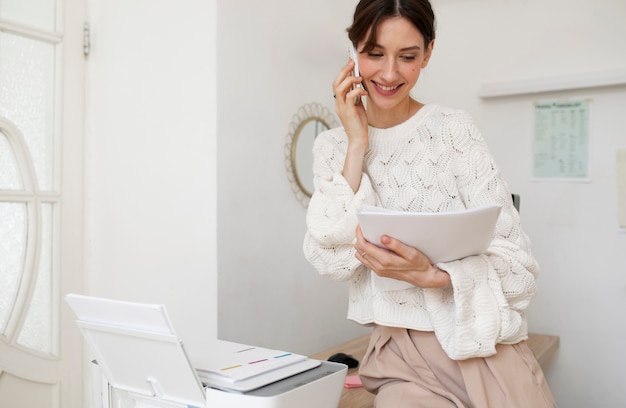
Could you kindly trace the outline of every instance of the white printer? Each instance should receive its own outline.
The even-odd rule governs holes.
[[[164,305],[127,302],[73,294],[68,294],[66,300],[77,316],[77,324],[97,362],[97,366],[116,395],[125,394],[124,402],[119,398],[107,398],[108,404],[105,408],[171,408],[235,408],[240,407],[265,408],[337,408],[348,366],[331,362],[315,360],[297,354],[217,340],[212,348],[213,356],[208,367],[193,368],[180,340],[175,334]]]

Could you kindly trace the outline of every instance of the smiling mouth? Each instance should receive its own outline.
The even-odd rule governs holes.
[[[402,84],[391,86],[387,86],[374,82],[377,88],[384,92],[393,92],[400,88],[402,85]]]

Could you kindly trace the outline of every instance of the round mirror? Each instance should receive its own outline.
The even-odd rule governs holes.
[[[306,207],[314,190],[313,181],[313,158],[312,151],[315,138],[322,132],[338,125],[333,115],[324,107],[316,103],[311,103],[302,106],[294,116],[290,125],[290,130],[286,138],[285,151],[285,162],[288,178],[291,184],[292,190],[302,205]]]
[[[312,172],[313,159],[312,154],[313,144],[317,135],[324,131],[329,129],[328,125],[318,118],[311,118],[300,124],[299,130],[297,130],[292,147],[292,166],[294,171],[295,179],[303,193],[310,197],[314,189],[313,182],[313,170]]]

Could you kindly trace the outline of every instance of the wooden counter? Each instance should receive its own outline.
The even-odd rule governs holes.
[[[545,369],[552,359],[559,346],[559,337],[550,335],[536,334],[531,333],[527,341],[528,345],[535,355],[542,368]],[[310,357],[315,359],[326,360],[333,354],[341,352],[351,355],[360,362],[362,360],[369,342],[369,335],[365,335],[311,356]],[[344,389],[338,408],[369,408],[373,406],[374,395],[361,388]],[[348,369],[348,376],[358,374],[358,368]]]

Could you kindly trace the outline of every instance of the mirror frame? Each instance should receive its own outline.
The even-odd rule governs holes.
[[[284,150],[285,158],[285,164],[288,180],[291,186],[292,191],[296,197],[305,208],[307,207],[312,194],[304,185],[298,173],[297,166],[296,148],[302,131],[309,122],[315,121],[319,121],[329,129],[339,126],[338,122],[333,113],[321,104],[313,102],[301,106],[293,117],[289,126],[289,130],[286,136]]]

